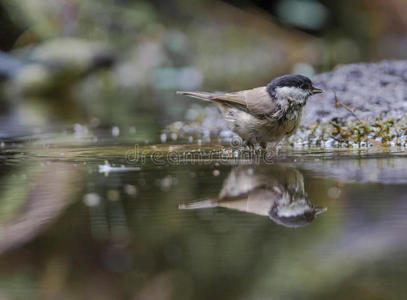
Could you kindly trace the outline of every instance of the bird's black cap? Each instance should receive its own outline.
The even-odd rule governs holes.
[[[279,87],[295,87],[300,88],[305,90],[309,90],[313,89],[312,82],[308,77],[302,75],[296,74],[292,74],[294,75],[286,75],[279,77],[276,78],[270,82],[267,86],[267,91],[273,98],[275,95],[275,89]]]
[[[279,225],[281,225],[285,227],[293,228],[305,226],[312,222],[314,219],[316,214],[315,211],[307,211],[302,214],[295,216],[286,217],[282,217],[278,215],[278,211],[276,207],[274,207],[270,210],[269,214],[269,218]]]
[[[286,216],[279,216],[278,211],[278,207],[276,204],[269,210],[269,218],[275,222],[276,224],[291,228],[295,228],[305,226],[309,224],[314,220],[316,216],[327,211],[327,208],[314,207],[310,210],[306,211],[301,214],[290,216],[284,217]]]

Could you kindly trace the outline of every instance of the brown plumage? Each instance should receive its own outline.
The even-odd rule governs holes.
[[[194,91],[189,92],[187,91],[178,91],[177,94],[188,96],[194,98],[208,101],[212,101],[223,105],[236,106],[240,106],[240,108],[254,115],[261,114],[267,111],[273,110],[274,105],[270,101],[270,96],[267,92],[265,87],[261,87],[252,89],[236,92],[220,94],[204,92]]]
[[[304,185],[304,177],[297,169],[283,168],[275,166],[253,166],[241,165],[232,169],[228,176],[224,181],[218,197],[211,199],[179,205],[179,209],[202,209],[216,207],[220,207],[255,214],[262,216],[267,216],[278,224],[288,227],[297,227],[306,225],[313,221],[316,215],[321,214],[328,209],[314,206],[308,198]]]
[[[266,86],[242,91],[222,94],[194,91],[179,91],[176,93],[190,97],[213,102],[217,104],[226,121],[229,128],[243,138],[248,145],[254,145],[259,144],[264,148],[268,143],[275,147],[282,139],[291,135],[297,130],[301,120],[302,109],[306,102],[309,96],[323,91],[313,87],[311,80],[306,77],[299,75],[286,75],[275,79]]]

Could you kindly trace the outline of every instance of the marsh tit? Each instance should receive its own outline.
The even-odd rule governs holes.
[[[304,177],[298,170],[289,168],[284,168],[260,165],[241,165],[232,169],[224,182],[218,197],[206,200],[178,205],[180,209],[199,209],[215,207],[220,207],[269,217],[271,220],[280,225],[293,228],[307,225],[313,221],[317,215],[326,212],[327,208],[321,208],[313,205],[309,199],[304,186]]]
[[[247,145],[252,146],[259,145],[264,148],[269,145],[275,147],[281,140],[290,136],[298,129],[301,120],[302,110],[307,101],[310,96],[324,92],[321,89],[314,87],[310,79],[301,75],[285,75],[274,79],[268,85],[252,89],[229,93],[220,94],[196,91],[178,91],[177,94],[185,95],[190,97],[213,102],[217,104],[229,128],[243,139]]]

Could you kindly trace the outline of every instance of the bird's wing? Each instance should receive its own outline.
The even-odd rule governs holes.
[[[246,103],[244,97],[243,91],[234,93],[223,93],[225,94],[212,93],[196,91],[177,91],[177,94],[183,95],[202,100],[218,102],[223,102],[228,103],[233,105],[234,104],[241,106],[246,106]]]
[[[191,97],[203,100],[210,101],[218,102],[241,108],[255,115],[267,113],[273,110],[274,106],[275,106],[270,97],[265,87],[261,87],[252,89],[236,92],[220,94],[204,92],[198,92],[178,91],[177,94],[185,95]]]
[[[243,91],[245,94],[245,100],[247,109],[251,114],[256,116],[271,113],[276,109],[276,105],[267,91],[265,87],[256,88],[249,90]]]

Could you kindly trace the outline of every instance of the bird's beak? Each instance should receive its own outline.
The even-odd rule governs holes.
[[[321,89],[313,87],[311,91],[312,95],[321,93],[325,92]]]
[[[318,215],[324,213],[329,209],[325,208],[315,208],[315,215]]]

